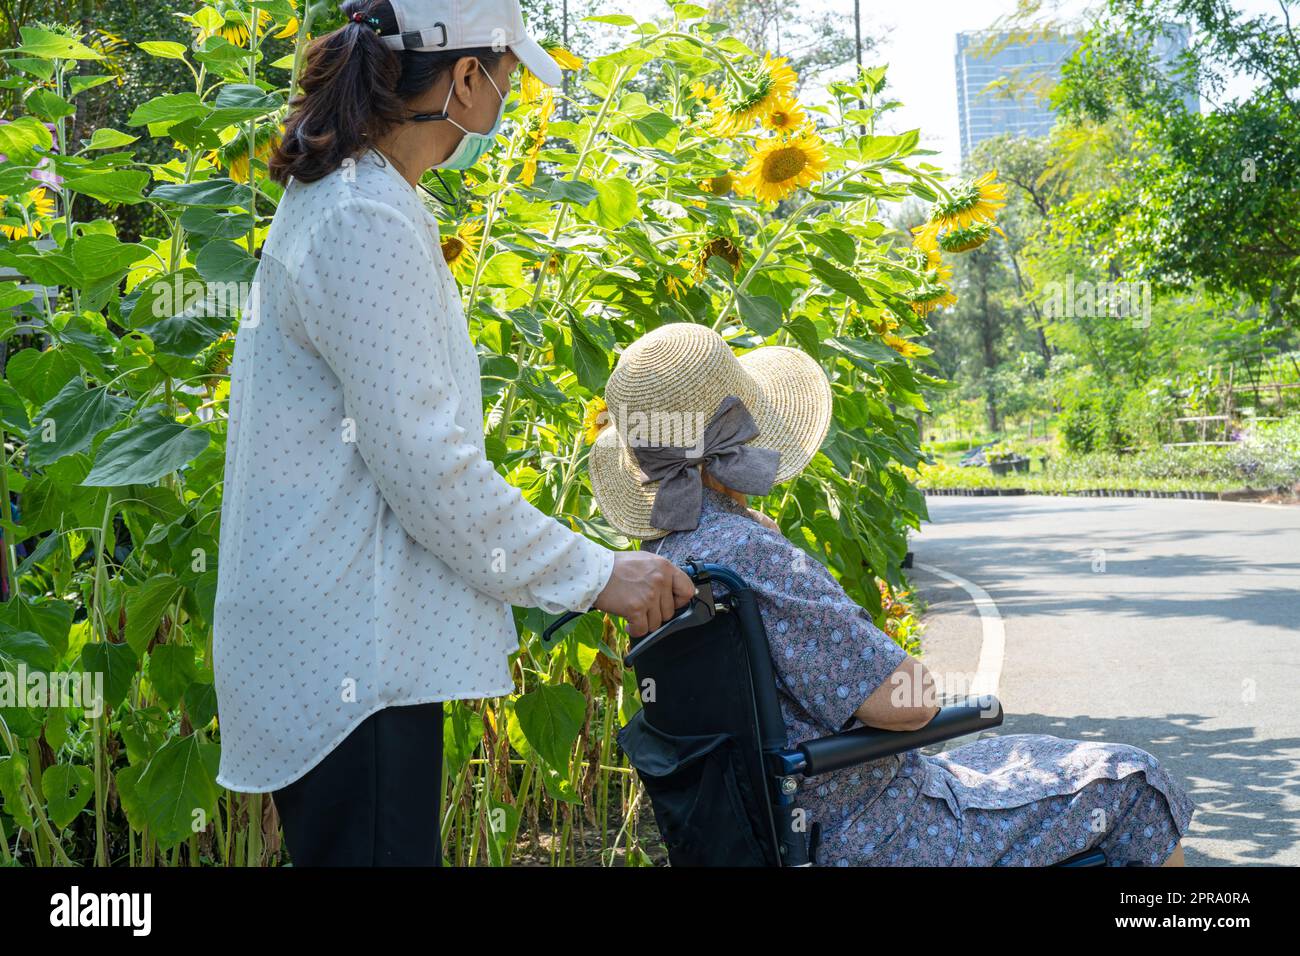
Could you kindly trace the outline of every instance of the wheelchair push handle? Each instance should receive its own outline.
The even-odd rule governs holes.
[[[541,640],[544,646],[549,650],[553,643],[554,639],[554,634],[568,624],[587,613],[586,611],[572,611],[564,613],[543,630]]]
[[[715,609],[710,587],[706,598],[700,588],[707,585],[714,570],[724,570],[727,576],[734,577],[729,571],[689,560],[677,566],[696,583],[696,596],[656,630],[636,640],[636,646],[624,661],[628,667],[640,648],[686,626],[702,623],[712,617]],[[555,634],[573,621],[590,612],[594,608],[587,611],[570,611],[562,615],[545,628],[540,637],[543,645],[548,651],[557,639]],[[701,606],[702,597],[707,605],[707,614]]]
[[[624,666],[633,668],[636,662],[644,652],[675,632],[704,623],[712,619],[716,611],[711,585],[705,581],[696,585],[696,593],[685,607],[678,610],[669,620],[653,631],[636,640],[634,645],[624,657]]]

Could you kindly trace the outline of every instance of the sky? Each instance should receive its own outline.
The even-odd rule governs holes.
[[[888,64],[889,95],[905,104],[892,113],[879,132],[893,133],[920,128],[922,145],[939,153],[930,161],[955,173],[961,163],[954,59],[956,34],[961,31],[984,29],[1015,10],[1016,0],[861,0],[864,36],[875,35],[883,38],[870,65],[882,62]],[[796,0],[791,9],[842,13],[851,32],[853,16],[853,0]],[[1054,5],[1057,17],[1072,18],[1097,5],[1086,0],[1059,0]],[[1250,14],[1277,13],[1277,0],[1232,0],[1235,8]],[[804,95],[814,103],[820,99],[818,88],[830,81],[853,75],[851,65],[808,84]],[[620,0],[611,0],[610,10],[625,8]],[[1243,80],[1235,91],[1231,86],[1228,92],[1244,92],[1246,85]]]

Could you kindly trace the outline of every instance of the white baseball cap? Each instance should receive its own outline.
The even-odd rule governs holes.
[[[562,72],[555,60],[526,31],[518,0],[389,0],[397,21],[399,33],[381,37],[387,47],[400,51],[443,51],[487,47],[498,51],[511,50],[536,77],[548,86],[559,86],[562,81]]]

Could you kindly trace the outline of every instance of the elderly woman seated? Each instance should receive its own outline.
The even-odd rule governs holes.
[[[607,424],[593,445],[589,465],[594,493],[605,517],[616,527],[672,561],[714,561],[732,567],[754,589],[767,632],[789,741],[799,742],[862,724],[892,731],[923,727],[937,712],[932,675],[878,628],[822,565],[782,536],[774,522],[747,507],[747,499],[797,475],[814,456],[828,429],[832,391],[819,365],[799,350],[767,346],[737,357],[721,337],[703,326],[683,323],[660,327],[626,348],[606,387]],[[1110,865],[1182,865],[1182,842],[1194,809],[1189,797],[1149,753],[1129,745],[1068,740],[1045,735],[1003,735],[982,739],[934,757],[912,752],[814,778],[796,800],[821,827],[820,865],[1052,865],[1090,848],[1101,849]]]

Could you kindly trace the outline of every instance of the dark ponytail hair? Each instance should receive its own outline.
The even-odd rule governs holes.
[[[300,79],[301,92],[292,101],[283,136],[268,162],[271,179],[284,186],[290,177],[309,183],[324,177],[410,115],[407,101],[424,93],[462,57],[475,56],[486,70],[493,70],[500,61],[501,54],[489,48],[426,52],[394,51],[385,46],[380,36],[399,33],[394,11],[387,0],[346,0],[341,7],[348,20],[342,27],[311,42]]]

